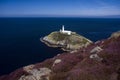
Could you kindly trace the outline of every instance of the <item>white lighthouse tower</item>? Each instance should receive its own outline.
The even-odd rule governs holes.
[[[62,25],[62,32],[64,32],[64,25]]]
[[[64,29],[64,25],[62,25],[62,29],[60,29],[60,31],[61,33],[71,35],[71,31],[66,30]]]

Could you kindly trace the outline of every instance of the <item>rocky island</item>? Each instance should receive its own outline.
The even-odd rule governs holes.
[[[63,49],[61,50],[68,51],[72,51],[77,50],[81,48],[86,47],[92,43],[92,41],[80,35],[75,32],[70,31],[66,30],[64,30],[64,25],[63,25],[61,30],[60,31],[56,31],[49,34],[49,35],[42,38],[40,40],[46,44],[51,47],[60,47]]]
[[[108,39],[97,41],[94,43],[84,48],[77,50],[77,52],[69,53],[71,52],[65,52],[61,54],[57,55],[52,58],[46,60],[42,62],[36,64],[32,64],[27,66],[25,66],[7,75],[4,75],[0,77],[0,80],[120,80],[120,31],[113,33]]]

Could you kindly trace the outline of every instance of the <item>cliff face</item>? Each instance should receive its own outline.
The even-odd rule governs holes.
[[[98,41],[90,45],[85,48],[82,48],[77,51],[71,51],[73,52],[59,54],[56,56],[50,59],[45,60],[44,62],[30,65],[19,69],[13,72],[8,75],[2,76],[1,75],[0,80],[120,80],[120,36],[113,35],[115,34],[120,35],[120,33],[115,33],[111,35],[111,37],[105,40]]]

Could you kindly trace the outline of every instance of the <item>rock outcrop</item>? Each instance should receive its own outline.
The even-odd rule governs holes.
[[[91,50],[90,53],[92,54],[96,54],[102,51],[103,49],[101,47],[97,46]]]
[[[29,73],[34,67],[36,65],[31,65],[23,67],[23,70]]]
[[[17,80],[49,80],[49,76],[51,72],[51,70],[47,68],[41,68],[37,69],[31,69],[27,70],[28,74],[27,75],[23,75]]]
[[[116,32],[114,32],[111,36],[110,38],[116,38],[120,37],[120,31]]]
[[[53,64],[53,67],[57,64],[61,62],[63,60],[59,59],[56,59]]]
[[[58,55],[52,58],[48,59],[43,62],[26,66],[17,70],[13,72],[8,75],[1,76],[0,79],[1,80],[120,80],[120,36],[116,36],[118,37],[110,37],[110,38],[105,40],[99,41],[96,43],[90,45],[84,48],[82,48],[74,52],[73,50],[71,53],[71,54],[68,52]],[[92,54],[92,59],[91,57]]]

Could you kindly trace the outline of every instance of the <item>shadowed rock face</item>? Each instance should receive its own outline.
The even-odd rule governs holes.
[[[1,76],[0,79],[1,80],[39,80],[37,79],[42,80],[120,80],[120,36],[116,37],[110,37],[110,38],[105,40],[99,41],[96,43],[90,45],[85,48],[82,48],[77,51],[74,51],[70,53],[68,52],[58,55],[50,59],[48,59],[41,63],[34,64],[27,66],[24,67],[17,70],[13,72],[8,75]],[[97,54],[97,59],[95,58],[90,58],[91,54],[92,56],[93,54]],[[98,60],[98,57],[103,59],[99,60]],[[119,34],[118,32],[117,34]],[[54,63],[54,67],[53,65]]]

